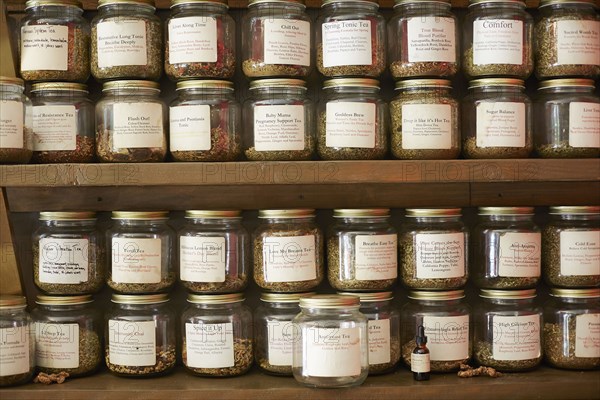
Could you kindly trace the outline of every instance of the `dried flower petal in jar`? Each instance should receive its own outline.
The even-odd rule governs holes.
[[[29,98],[23,93],[24,89],[24,83],[22,79],[0,76],[0,164],[5,163],[28,163],[32,155],[32,141],[33,137],[32,126],[32,104]]]
[[[26,298],[22,296],[2,295],[0,301],[0,387],[18,385],[29,382],[33,377],[35,370],[35,331],[32,327],[33,323],[31,318],[25,309],[27,305]]]

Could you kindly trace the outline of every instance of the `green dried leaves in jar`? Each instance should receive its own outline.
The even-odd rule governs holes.
[[[0,136],[2,140],[0,142],[0,164],[7,163],[28,163],[32,155],[32,140],[33,136],[32,127],[32,104],[29,98],[23,93],[24,89],[24,84],[23,80],[16,78],[0,76]]]

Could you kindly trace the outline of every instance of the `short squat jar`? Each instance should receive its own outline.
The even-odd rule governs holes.
[[[91,295],[68,296],[51,296],[39,295],[36,301],[37,307],[32,313],[32,317],[35,323],[36,349],[36,364],[39,371],[49,374],[57,374],[63,372],[69,373],[69,377],[79,377],[94,373],[103,361],[104,350],[102,346],[103,324],[100,313],[93,305],[93,299]]]
[[[508,78],[487,78],[469,81],[469,94],[464,100],[462,106],[463,141],[462,145],[463,157],[473,159],[496,159],[527,158],[533,149],[533,109],[530,99],[525,93],[525,85],[523,80]]]
[[[244,290],[248,282],[249,277],[250,243],[249,235],[241,223],[241,212],[228,210],[189,210],[185,212],[186,225],[178,231],[180,281],[185,288],[194,293],[223,293],[240,292]]]
[[[135,294],[167,292],[176,281],[176,275],[173,258],[173,251],[175,240],[175,234],[168,224],[168,212],[159,211],[151,212],[116,211],[112,212],[113,226],[106,232],[107,254],[111,254],[108,273],[108,286],[116,292],[126,294]]]
[[[23,80],[16,78],[0,76],[0,139],[0,164],[9,163],[27,164],[30,160],[32,155],[33,142],[32,119],[32,105],[31,101],[24,93],[24,84]]]
[[[479,224],[471,231],[471,275],[474,279],[475,284],[481,289],[528,289],[535,288],[541,277],[541,259],[542,255],[541,230],[533,221],[534,213],[534,207],[479,207]]]
[[[316,388],[333,388],[355,386],[362,384],[367,377],[369,368],[368,357],[369,352],[367,335],[368,327],[367,317],[359,311],[360,305],[360,299],[355,296],[333,295],[317,295],[312,297],[300,298],[300,304],[301,312],[292,321],[297,327],[298,338],[293,342],[293,376],[299,383]]]
[[[225,377],[242,375],[249,370],[253,362],[252,314],[249,308],[243,304],[244,298],[242,293],[234,294],[208,295],[188,295],[188,306],[183,312],[181,318],[182,346],[182,357],[184,366],[195,375],[211,377]]]
[[[27,305],[26,298],[21,296],[4,295],[0,297],[0,354],[2,354],[0,361],[0,387],[18,385],[27,383],[32,379],[35,372],[35,337],[32,319],[25,309]]]
[[[397,245],[397,230],[389,224],[390,209],[337,209],[333,211],[334,221],[329,230],[327,241],[328,279],[330,284],[334,289],[344,291],[374,291],[391,289],[396,283],[398,274]]]

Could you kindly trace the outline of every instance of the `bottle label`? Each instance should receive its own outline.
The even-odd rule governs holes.
[[[29,372],[30,368],[30,341],[34,339],[29,337],[28,326],[20,327],[0,328],[0,342],[1,346],[0,357],[0,376],[7,376],[21,374]]]
[[[291,321],[269,320],[267,322],[268,338],[268,363],[275,366],[291,366],[293,359],[293,344],[294,340],[297,340],[298,333],[296,331],[297,327]]]
[[[452,63],[456,62],[456,47],[455,22],[452,18],[438,17],[415,17],[407,19],[407,34],[408,58],[408,62],[448,62]]]
[[[593,275],[600,276],[600,230],[593,230],[591,231],[564,231],[560,232],[560,274],[564,276],[582,276]]]
[[[159,283],[161,280],[161,264],[162,260],[161,249],[161,239],[123,238],[112,238],[112,281],[120,283]]]
[[[108,320],[109,363],[124,366],[152,366],[156,364],[156,325],[155,321],[136,321]]]
[[[288,282],[313,280],[317,278],[316,255],[316,240],[314,235],[307,235],[305,236],[291,236],[287,237],[279,236],[268,236],[263,239],[263,263],[265,278],[265,282]]]
[[[600,314],[596,313],[597,314],[585,314],[576,316],[576,330],[575,357],[590,358],[600,358]]]
[[[89,278],[88,267],[88,257],[89,243],[88,239],[71,239],[49,238],[43,238],[39,240],[39,281],[43,283],[76,284],[87,282]]]
[[[187,366],[193,368],[226,368],[235,366],[234,357],[234,336],[232,323],[206,324],[200,324],[186,323],[186,336]]]
[[[163,146],[163,114],[161,105],[154,103],[119,103],[113,105],[113,149],[128,148],[159,148]]]
[[[184,17],[171,19],[168,26],[168,55],[170,64],[186,63],[193,62],[217,62],[217,22],[216,18],[210,17]]]
[[[357,376],[361,374],[361,337],[360,328],[356,327],[352,328],[320,328],[312,326],[303,328],[303,348],[305,349],[304,368],[303,375],[307,376],[326,377],[334,377]]]
[[[268,106],[254,106],[254,146],[257,151],[272,151],[303,150],[305,147],[305,133],[304,106],[300,105],[272,105]]]
[[[508,102],[480,102],[476,107],[476,143],[478,147],[525,147],[526,139],[526,115],[524,103]]]
[[[376,105],[372,103],[346,102],[329,102],[326,106],[326,147],[353,148],[375,148],[376,122]]]
[[[170,151],[202,151],[211,149],[211,112],[209,105],[188,105],[184,106],[170,107]]]
[[[180,256],[181,280],[192,282],[224,282],[226,271],[226,241],[224,237],[203,237],[181,236],[179,241],[180,243]]]
[[[0,148],[13,148],[22,149],[25,147],[24,138],[24,129],[23,104],[19,101],[12,101],[0,100]]]
[[[493,358],[497,360],[526,360],[539,358],[541,354],[540,339],[541,334],[540,329],[540,315],[512,316],[504,316],[494,315],[492,320],[493,324]]]
[[[438,234],[416,234],[415,240],[416,250],[416,277],[425,279],[438,278],[449,278],[464,277],[466,272],[465,263],[465,235],[462,233]]]
[[[55,25],[30,25],[21,27],[21,71],[28,71],[43,70],[64,71],[68,71],[69,37],[69,29],[67,26]]]
[[[33,128],[34,134],[33,147],[34,151],[62,151],[66,150],[71,151],[76,149],[77,123],[77,112],[75,106],[33,106]]]
[[[566,20],[554,22],[553,32],[556,32],[556,40],[557,64],[569,64],[598,65],[600,56],[600,21]]]
[[[369,364],[372,365],[390,363],[391,359],[390,330],[390,319],[380,319],[376,320],[368,320],[368,336],[369,358]]]
[[[372,34],[372,28],[371,21],[367,20],[346,20],[324,23],[322,25],[323,66],[326,68],[349,65],[371,65],[373,61]]]
[[[579,148],[583,147],[590,148],[600,148],[600,104],[596,103],[572,102],[569,105],[569,146]]]
[[[450,105],[410,104],[402,105],[402,149],[450,149],[452,144],[452,114]]]
[[[41,367],[52,368],[75,368],[79,367],[79,327],[78,323],[70,324],[51,323],[35,322],[36,336],[36,365]]]
[[[418,373],[429,373],[431,369],[430,366],[430,354],[417,354],[411,353],[411,371]]]
[[[397,234],[392,234],[388,235],[355,235],[355,278],[358,280],[376,280],[395,279],[397,276]]]
[[[108,68],[117,66],[136,65],[148,65],[147,53],[146,26],[145,21],[120,19],[118,21],[113,21],[101,22],[97,24],[97,56],[99,68]]]
[[[263,35],[264,61],[265,64],[276,64],[310,66],[310,22],[306,21],[289,19],[279,19],[265,18],[263,21],[264,31]]]
[[[482,19],[473,22],[473,64],[478,65],[499,64],[497,63],[517,65],[523,64],[523,21],[504,19]]]
[[[518,233],[508,232],[500,235],[499,240],[499,276],[504,277],[539,277],[541,274],[541,233]]]
[[[423,315],[423,324],[428,341],[427,346],[429,348],[431,360],[438,361],[448,361],[469,359],[469,315],[462,315],[442,317]]]

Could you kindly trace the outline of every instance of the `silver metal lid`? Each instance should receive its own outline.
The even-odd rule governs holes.
[[[421,88],[452,88],[451,81],[446,79],[409,79],[405,80],[401,80],[396,82],[395,87],[396,90],[408,89]]]
[[[523,7],[524,9],[526,6],[526,4],[524,0],[470,0],[469,3],[469,7],[473,6],[474,5],[488,3],[500,3],[517,4]]]
[[[35,7],[40,6],[70,6],[75,7],[82,8],[82,3],[77,0],[30,0],[25,2],[25,10]]]
[[[377,0],[323,0],[322,3],[321,7],[323,7],[330,4],[343,3],[364,3],[377,5],[379,8],[379,4]]]
[[[227,1],[228,0],[172,0],[170,8],[185,4],[208,4],[222,6],[225,8],[229,8]]]
[[[248,3],[248,7],[250,7],[259,4],[281,4],[279,5],[292,4],[299,5],[303,7],[307,7],[305,5],[305,1],[303,0],[249,0]]]
[[[551,5],[558,4],[564,5],[573,4],[581,4],[592,5],[593,7],[598,8],[598,4],[593,0],[541,0],[540,4],[539,4],[538,8],[540,8]]]
[[[160,92],[160,85],[156,82],[144,80],[118,80],[116,81],[110,81],[103,84],[102,91],[116,90],[129,89],[151,89]]]
[[[523,80],[519,79],[511,78],[485,78],[481,79],[476,79],[469,82],[469,89],[481,87],[494,86],[508,86],[524,88],[525,84]]]
[[[155,4],[154,0],[98,0],[98,3],[97,8],[99,8],[110,5],[119,4],[133,4],[148,7],[155,9]]]

